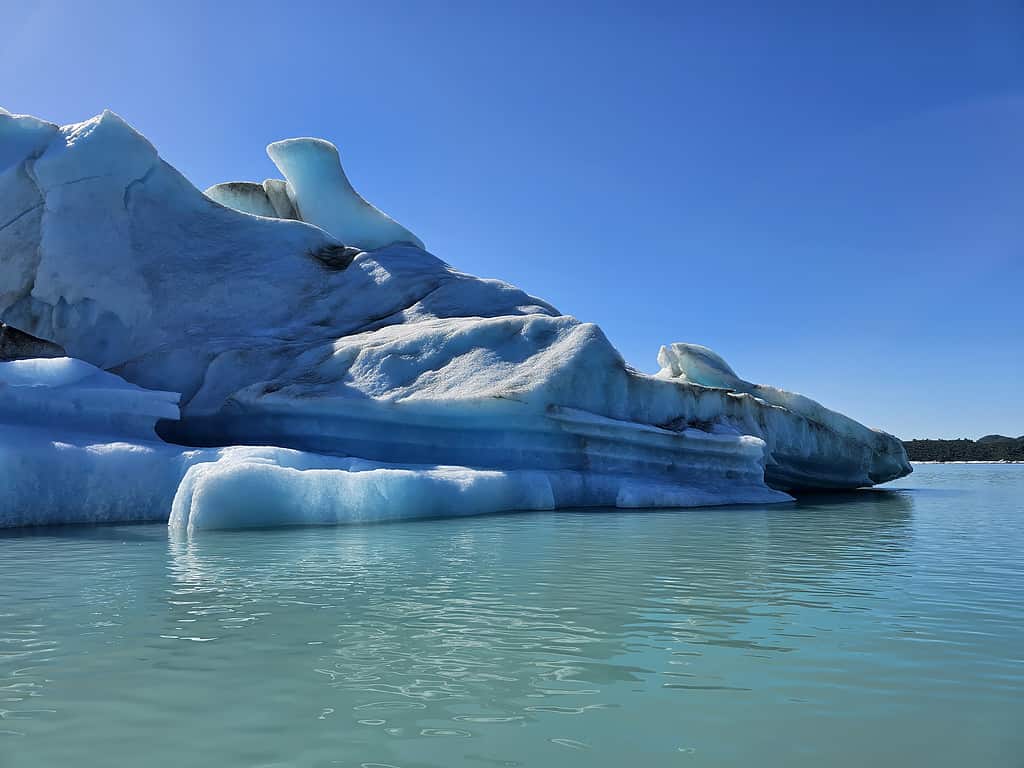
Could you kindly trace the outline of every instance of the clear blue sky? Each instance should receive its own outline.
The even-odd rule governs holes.
[[[0,2],[0,105],[60,122],[79,121],[109,106],[142,131],[197,186],[277,175],[263,149],[272,140],[299,135],[323,136],[338,144],[349,176],[364,195],[418,233],[432,251],[462,270],[512,281],[581,319],[598,322],[632,365],[652,372],[659,344],[683,340],[710,345],[747,378],[801,391],[872,425],[909,437],[979,436],[991,432],[1024,434],[1024,6],[1018,2],[780,3],[308,2]]]

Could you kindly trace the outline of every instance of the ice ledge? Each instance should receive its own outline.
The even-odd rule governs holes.
[[[803,395],[774,387],[753,383],[740,378],[719,354],[702,345],[675,343],[660,348],[658,359],[661,369],[656,377],[688,385],[723,390],[731,395],[751,398],[763,412],[765,421],[774,422],[765,436],[769,443],[769,460],[765,474],[771,486],[786,489],[813,488],[845,488],[881,483],[909,474],[913,471],[901,441],[884,431],[870,428]],[[830,442],[848,446],[848,450],[826,458],[808,449],[812,444]]]
[[[763,486],[763,442],[756,438],[691,430],[675,431],[600,416],[576,409],[554,407],[530,419],[511,405],[477,420],[462,434],[478,460],[485,460],[483,445],[504,443],[503,450],[492,454],[509,465],[492,467],[440,465],[425,461],[374,461],[271,446],[230,446],[199,449],[167,444],[152,438],[155,419],[174,424],[178,414],[176,393],[144,390],[78,359],[25,359],[0,364],[0,460],[8,470],[8,480],[0,490],[0,527],[78,523],[161,521],[190,535],[201,530],[320,524],[341,524],[576,507],[651,508],[782,502],[790,497]],[[397,431],[385,452],[426,458],[446,435]],[[342,425],[357,431],[351,409]],[[275,416],[264,412],[260,417],[271,426]]]
[[[81,360],[62,357],[0,362],[0,422],[10,425],[44,427],[59,433],[72,432],[110,435],[126,438],[156,439],[155,424],[162,419],[176,420],[179,416],[178,393],[143,389]]]
[[[193,465],[186,473],[174,498],[169,527],[191,533],[204,529],[229,529],[291,525],[328,525],[437,517],[457,517],[509,511],[550,510],[573,507],[608,507],[629,508],[680,507],[789,501],[790,497],[758,485],[737,484],[685,486],[630,476],[587,472],[536,470],[484,470],[455,466],[385,464],[264,447],[234,448],[221,449],[216,460]]]

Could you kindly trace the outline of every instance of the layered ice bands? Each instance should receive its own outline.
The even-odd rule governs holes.
[[[0,113],[0,322],[8,324],[17,350],[41,350],[75,359],[17,362],[0,385],[0,419],[28,447],[21,453],[20,510],[30,509],[32,483],[46,481],[46,466],[61,466],[66,487],[91,501],[76,513],[70,495],[59,513],[15,511],[10,494],[0,509],[0,525],[80,519],[172,519],[174,526],[189,530],[274,524],[330,523],[568,506],[692,506],[719,503],[768,502],[789,498],[778,490],[870,486],[910,472],[902,445],[802,396],[742,381],[722,359],[706,348],[683,344],[663,349],[661,374],[647,377],[629,367],[598,327],[562,314],[545,302],[501,281],[483,280],[455,269],[421,248],[418,238],[362,199],[346,180],[333,145],[309,138],[271,144],[270,153],[288,180],[216,185],[205,196],[158,156],[156,149],[111,111],[83,123],[61,127],[33,118]],[[117,483],[120,461],[140,483]]]
[[[27,359],[0,363],[0,465],[4,466],[0,497],[0,527],[69,523],[166,520],[168,507],[180,479],[182,448],[159,442],[154,431],[157,420],[178,418],[178,393],[144,390],[81,360],[57,358],[53,359]]]
[[[460,466],[382,463],[265,446],[191,449],[156,441],[152,427],[159,418],[171,422],[177,417],[177,394],[143,390],[81,361],[64,358],[0,362],[0,460],[5,468],[5,481],[0,490],[0,528],[49,524],[169,521],[172,528],[188,533],[210,529],[369,522],[583,506],[649,507],[780,501],[789,498],[762,486],[760,471],[762,444],[755,439],[692,434],[691,461],[702,456],[708,467],[685,484],[588,469],[566,471],[513,469],[490,470]],[[608,426],[583,417],[588,433],[595,438]],[[569,422],[581,422],[579,415],[566,414]],[[728,476],[721,472],[727,465],[736,470]]]
[[[179,414],[177,393],[143,389],[83,361],[65,358],[27,359],[0,363],[0,423],[21,426],[45,427],[50,429],[156,440],[155,425],[161,419],[177,420]]]
[[[869,428],[802,395],[766,385],[755,384],[739,378],[725,360],[707,347],[695,344],[675,343],[661,348],[657,360],[662,367],[657,376],[678,382],[725,390],[733,395],[747,395],[764,415],[764,425],[737,423],[740,428],[748,426],[753,433],[762,435],[769,443],[766,479],[773,487],[789,489],[868,486],[903,476],[912,471],[901,443],[885,432]],[[822,437],[835,444],[836,450],[807,450],[815,442],[822,443]]]

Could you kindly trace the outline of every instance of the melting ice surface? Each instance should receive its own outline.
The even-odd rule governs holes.
[[[4,768],[144,766],[438,766],[743,766],[1014,766],[1024,754],[1024,664],[1023,466],[924,466],[890,490],[807,497],[796,504],[639,513],[621,511],[538,513],[320,529],[228,532],[181,539],[159,525],[58,528],[0,532],[0,761]]]
[[[853,488],[885,482],[911,471],[901,442],[798,395],[744,381],[711,351],[688,344],[664,348],[662,373],[648,377],[629,367],[601,331],[508,284],[461,273],[425,250],[419,237],[361,197],[346,177],[334,145],[307,137],[273,143],[267,150],[285,178],[217,185],[203,194],[161,158],[148,141],[112,111],[67,127],[0,111],[0,321],[68,358],[0,362],[0,450],[14,480],[0,490],[0,527],[51,523],[162,520],[184,530],[343,522],[592,506],[632,508],[788,501],[797,488]]]

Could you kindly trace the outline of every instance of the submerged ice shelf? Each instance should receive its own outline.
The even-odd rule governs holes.
[[[795,394],[743,382],[712,352],[690,344],[662,348],[660,375],[648,377],[629,368],[602,332],[507,284],[463,274],[426,252],[414,234],[362,199],[347,180],[333,145],[314,139],[287,140],[268,148],[286,179],[214,186],[204,195],[160,158],[150,143],[112,112],[63,128],[34,118],[0,113],[0,321],[77,359],[1,363],[0,412],[6,453],[23,443],[21,490],[0,500],[0,526],[74,520],[74,494],[31,497],[32,462],[60,465],[65,487],[83,489],[87,472],[91,510],[79,509],[80,519],[166,519],[187,529],[357,520],[592,505],[655,507],[786,500],[785,490],[803,487],[858,487],[883,482],[911,471],[900,442]],[[150,496],[119,481],[117,464],[129,459],[152,468]]]

